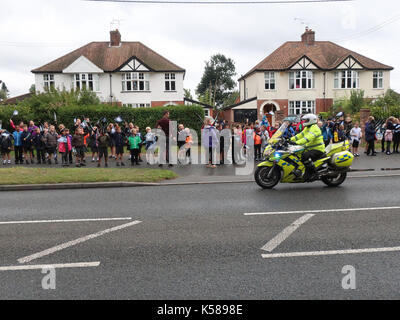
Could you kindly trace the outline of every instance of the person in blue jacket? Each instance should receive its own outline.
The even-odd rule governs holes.
[[[326,146],[330,144],[333,138],[333,135],[331,123],[331,119],[328,119],[328,121],[324,123],[321,129],[322,134],[325,145]]]
[[[22,131],[21,133],[20,128],[18,124],[16,127],[15,125],[15,131],[13,132],[14,142],[15,161],[15,164],[23,164],[23,160],[22,156],[23,150],[22,144],[22,140],[21,135],[22,137]]]

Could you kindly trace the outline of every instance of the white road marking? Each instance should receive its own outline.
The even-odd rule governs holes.
[[[50,267],[55,268],[79,268],[92,267],[96,267],[100,265],[100,262],[83,262],[79,263],[71,263],[59,264],[29,265],[7,266],[0,267],[0,271],[12,271],[29,270],[33,270],[46,268]]]
[[[359,249],[337,250],[323,251],[301,252],[278,253],[272,254],[262,254],[262,258],[274,258],[297,257],[315,256],[334,255],[354,254],[365,253],[389,252],[400,251],[400,247],[387,247],[385,248],[375,248]]]
[[[340,212],[363,211],[367,211],[388,210],[396,210],[400,209],[400,206],[395,206],[391,207],[383,207],[361,208],[357,208],[337,209],[315,210],[292,211],[279,211],[251,213],[244,213],[245,216],[260,215],[273,215],[294,214],[314,213],[318,213]]]
[[[33,260],[49,255],[53,253],[70,247],[89,240],[96,238],[105,234],[123,229],[137,224],[141,223],[141,221],[134,221],[129,223],[121,225],[108,229],[92,234],[61,244],[40,252],[36,253],[35,254],[18,259],[18,262],[22,264],[27,263]]]
[[[307,214],[298,219],[289,226],[282,231],[265,245],[260,249],[262,250],[270,252],[271,252],[278,246],[294,232],[303,224],[315,215],[313,214]]]
[[[19,224],[29,224],[50,223],[58,223],[79,222],[89,222],[110,221],[115,221],[132,220],[132,218],[130,217],[125,217],[123,218],[106,218],[86,219],[75,219],[55,220],[46,220],[16,221],[8,221],[0,222],[0,225]]]

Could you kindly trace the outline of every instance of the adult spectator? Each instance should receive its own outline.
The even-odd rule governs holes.
[[[400,122],[398,118],[395,118],[394,121],[394,128],[393,145],[393,153],[399,153],[400,137]]]
[[[169,163],[169,145],[170,139],[169,124],[170,120],[169,118],[170,114],[168,110],[165,110],[161,119],[157,121],[156,126],[157,129],[160,129],[164,131],[166,141],[165,146],[166,150],[165,151],[166,162],[170,165],[167,166],[172,167],[172,164]],[[161,167],[162,165],[160,162],[159,166]]]
[[[202,143],[205,149],[206,153],[206,159],[209,163],[205,167],[212,168],[216,168],[216,164],[215,166],[217,155],[217,150],[219,151],[218,146],[219,148],[219,141],[217,132],[216,128],[212,125],[212,119],[208,117],[207,116],[204,123],[204,127],[202,131]],[[213,160],[213,156],[214,154],[214,158]]]
[[[374,117],[370,116],[369,115],[368,122],[366,123],[365,130],[365,137],[368,144],[367,155],[367,156],[371,155],[372,156],[376,156],[375,147],[375,133],[376,135],[375,126],[375,121]]]
[[[54,125],[51,125],[49,131],[46,130],[48,129],[44,129],[44,140],[46,148],[46,152],[48,153],[48,164],[52,164],[51,163],[52,158],[57,151],[57,144],[58,136]],[[54,160],[56,164],[58,163],[57,159],[55,158]]]
[[[386,144],[386,154],[389,155],[391,154],[391,143],[393,139],[393,134],[394,126],[393,121],[394,123],[394,117],[389,117],[386,122],[385,125],[386,131],[384,136]]]

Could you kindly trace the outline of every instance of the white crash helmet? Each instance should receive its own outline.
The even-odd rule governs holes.
[[[305,121],[304,124],[304,126],[310,126],[317,123],[318,119],[318,117],[314,114],[307,114],[301,117],[302,122],[303,121]]]

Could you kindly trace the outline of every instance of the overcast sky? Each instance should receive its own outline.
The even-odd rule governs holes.
[[[229,5],[174,5],[92,2],[76,0],[0,0],[0,79],[7,84],[11,96],[26,93],[34,82],[34,76],[30,71],[51,61],[91,41],[108,41],[112,19],[120,20],[120,29],[123,41],[140,41],[187,71],[184,86],[194,92],[203,72],[205,62],[215,53],[222,53],[234,60],[236,64],[237,79],[286,41],[298,41],[306,25],[316,31],[316,40],[330,40],[359,53],[395,68],[391,74],[391,87],[400,93],[400,43],[399,39],[400,23],[400,3],[396,0],[358,0],[346,3]]]

